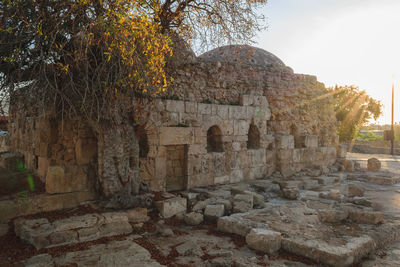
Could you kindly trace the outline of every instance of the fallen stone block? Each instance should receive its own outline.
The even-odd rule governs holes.
[[[206,199],[208,200],[199,201],[193,206],[192,210],[195,211],[203,211],[206,207],[207,205],[214,204],[214,201],[210,199]]]
[[[291,180],[289,181],[276,181],[276,183],[278,183],[281,189],[286,188],[290,188],[294,187],[299,189],[303,189],[304,187],[304,181],[300,180]],[[307,177],[306,179],[308,180]]]
[[[309,190],[311,190],[316,189],[320,187],[318,180],[312,179],[305,179],[304,182],[304,189]]]
[[[321,192],[319,195],[320,198],[329,199],[337,201],[340,201],[342,198],[343,197],[339,190],[331,190],[327,192]]]
[[[146,222],[150,219],[149,218],[147,215],[147,208],[134,208],[136,209],[127,210],[126,213],[129,222],[132,223],[141,223]]]
[[[233,212],[236,213],[241,213],[246,212],[252,209],[253,209],[253,195],[245,194],[236,194],[233,200]]]
[[[319,210],[318,213],[318,217],[321,222],[330,223],[338,223],[343,221],[347,219],[349,214],[349,212],[345,209],[341,210],[335,209],[331,209],[327,210]]]
[[[347,201],[348,202],[358,205],[360,205],[368,207],[372,207],[372,203],[373,204],[371,201],[364,197],[351,197],[353,198],[348,198]]]
[[[92,245],[89,249],[69,252],[59,257],[52,259],[52,263],[44,266],[75,266],[92,266],[93,264],[103,266],[135,266],[158,267],[162,266],[155,260],[151,258],[151,254],[145,249],[136,243],[129,240],[125,240],[121,241],[111,241],[105,244]]]
[[[361,185],[353,184],[348,184],[347,187],[347,195],[350,197],[359,196],[357,197],[362,197],[364,194],[364,189]]]
[[[155,202],[155,204],[161,215],[165,218],[169,218],[179,213],[186,212],[187,208],[187,200],[184,198],[178,197],[177,197],[169,199]]]
[[[193,205],[197,200],[198,195],[199,195],[198,193],[186,192],[182,192],[181,195],[187,199],[187,202],[189,206]]]
[[[214,221],[223,216],[225,211],[224,205],[220,204],[216,205],[207,205],[204,212],[204,215],[206,219]]]
[[[220,189],[219,190],[211,191],[207,192],[207,196],[210,198],[224,198],[226,199],[231,197],[231,191]]]
[[[184,220],[186,224],[194,226],[194,225],[198,225],[202,223],[204,219],[204,218],[203,214],[195,212],[191,212],[184,215]]]
[[[255,250],[263,252],[268,254],[269,255],[274,255],[281,247],[281,233],[269,230],[263,229],[252,229],[249,234],[246,235],[246,242],[249,247]]]
[[[225,213],[231,213],[232,209],[232,202],[230,200],[222,199],[217,199],[215,202],[215,204],[220,204],[224,205],[225,209]]]
[[[255,192],[250,191],[246,191],[243,193],[248,194],[253,196],[253,204],[254,206],[263,207],[263,206],[265,202],[264,196]]]
[[[368,159],[367,163],[367,167],[368,171],[379,171],[381,168],[381,163],[378,159],[374,158],[369,158],[371,159]]]
[[[241,218],[237,218],[232,215],[230,216],[225,216],[218,219],[217,224],[217,229],[222,232],[231,233],[237,234],[244,237],[254,228],[260,228],[265,227],[265,224],[258,223],[253,221]]]
[[[374,176],[370,176],[365,179],[369,182],[381,185],[391,185],[395,184],[400,183],[400,178],[398,177],[382,177]]]
[[[194,242],[189,240],[190,241],[185,242],[182,244],[176,247],[176,251],[177,251],[179,255],[189,256],[192,255],[196,255],[201,256],[204,254],[201,248]]]
[[[113,236],[117,235],[128,234],[132,232],[133,230],[132,226],[129,223],[125,222],[114,222],[112,223],[104,224],[99,227],[100,236],[102,237]]]
[[[317,262],[331,266],[340,267],[350,266],[358,261],[375,249],[375,242],[368,236],[364,236],[360,237],[352,238],[344,245],[332,245],[320,240],[306,240],[291,238],[282,238],[282,248],[291,253],[309,258]]]
[[[102,217],[97,214],[87,214],[79,216],[75,216],[61,220],[56,221],[52,223],[52,228],[53,226],[54,231],[64,231],[73,229],[91,227],[97,225],[99,221],[103,219]]]
[[[343,164],[345,171],[353,172],[354,170],[354,161],[352,160],[345,160],[344,159]]]
[[[298,199],[300,195],[299,190],[299,189],[295,187],[291,187],[289,188],[283,188],[281,192],[283,197],[289,200],[294,200]]]
[[[353,209],[349,209],[349,218],[353,221],[357,223],[366,224],[378,224],[383,221],[384,215],[382,212],[374,211],[369,211]]]
[[[95,240],[104,237],[124,234],[128,234],[132,232],[132,227],[128,221],[128,218],[125,212],[114,212],[116,213],[93,214],[88,214],[80,216],[75,216],[68,218],[55,221],[51,223],[46,218],[38,219],[19,219],[15,220],[14,225],[15,232],[17,236],[31,244],[37,249]]]
[[[337,183],[341,181],[342,178],[341,177],[331,176],[319,176],[312,179],[316,179],[320,185],[332,185]]]

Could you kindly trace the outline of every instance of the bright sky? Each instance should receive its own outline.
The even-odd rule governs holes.
[[[381,101],[384,105],[384,115],[377,121],[381,124],[390,123],[391,119],[391,95],[392,75],[395,74],[395,122],[400,122],[400,0],[269,0],[267,5],[262,11],[267,19],[268,29],[259,34],[257,46],[275,54],[297,73],[317,75],[319,81],[323,82],[327,86],[354,84],[365,90],[373,97]]]

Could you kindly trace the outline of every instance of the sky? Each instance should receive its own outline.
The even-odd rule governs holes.
[[[381,100],[384,105],[383,114],[376,123],[384,124],[391,123],[391,90],[393,80],[395,85],[395,111],[394,122],[400,122],[400,0],[269,0],[267,4],[261,11],[266,18],[267,29],[259,33],[255,40],[258,46],[278,56],[283,62],[297,73],[309,74],[317,76],[318,80],[327,86],[342,85],[357,85],[375,99]]]

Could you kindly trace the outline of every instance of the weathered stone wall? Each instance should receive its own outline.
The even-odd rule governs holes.
[[[199,59],[198,61],[187,63],[180,66],[173,75],[175,80],[168,91],[170,96],[176,96],[181,100],[185,100],[197,102],[210,101],[217,104],[222,103],[226,104],[239,103],[241,95],[263,95],[267,97],[271,111],[271,119],[268,123],[270,133],[285,133],[297,136],[306,134],[318,136],[318,143],[322,146],[337,146],[336,126],[337,122],[333,110],[333,99],[323,84],[317,81],[315,76],[296,74],[288,67],[271,65],[265,66],[250,65],[245,62],[233,63],[216,61],[212,62]]]
[[[88,127],[77,121],[66,120],[62,121],[46,118],[41,118],[25,117],[23,113],[14,113],[10,125],[10,150],[21,153],[24,157],[26,167],[36,173],[46,184],[46,191],[49,193],[63,193],[81,191],[93,191],[97,161],[97,141],[95,137]]]
[[[125,190],[127,194],[138,194],[140,186],[140,179],[147,181],[153,190],[158,191],[183,189],[198,186],[226,183],[266,177],[277,171],[287,176],[306,168],[321,168],[335,163],[337,155],[336,121],[333,110],[332,98],[322,83],[318,82],[314,76],[296,74],[273,55],[258,51],[264,58],[224,62],[218,60],[219,51],[207,59],[202,57],[177,65],[172,74],[174,81],[167,91],[167,99],[157,99],[143,106],[142,114],[137,118],[135,127],[128,122],[113,130],[106,127],[96,129],[96,136],[78,122],[28,118],[14,112],[11,122],[11,149],[24,154],[28,168],[34,169],[42,177],[46,177],[46,185],[61,177],[74,186],[77,177],[90,189],[90,173],[93,166],[98,176],[95,180],[100,183],[104,195],[111,197]],[[63,190],[83,190],[82,187],[66,186]],[[57,192],[62,190],[54,186],[49,192]],[[147,101],[133,99],[142,103]]]
[[[267,133],[267,124],[270,114],[267,99],[263,96],[253,96],[243,95],[240,102],[244,105],[234,105],[208,104],[177,100],[169,100],[157,99],[152,107],[149,107],[150,112],[148,122],[144,127],[148,144],[148,153],[145,157],[140,159],[140,177],[144,180],[149,182],[153,190],[174,190],[167,186],[169,153],[174,153],[172,146],[185,146],[185,157],[179,157],[182,161],[181,166],[187,166],[184,175],[185,180],[180,184],[190,187],[232,182],[238,182],[242,180],[260,178],[275,171],[273,163],[267,156],[267,149],[273,140]],[[259,149],[247,149],[248,137],[250,125],[257,128],[259,133],[258,139]],[[213,138],[208,134],[211,127],[216,127],[220,132],[220,136],[215,136],[216,139],[220,138],[222,150],[208,151],[208,147],[213,147]],[[219,142],[215,140],[214,145]]]

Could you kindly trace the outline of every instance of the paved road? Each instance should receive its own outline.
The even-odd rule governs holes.
[[[364,187],[366,190],[365,195],[373,201],[381,204],[386,215],[399,219],[400,219],[400,184],[390,185],[380,185],[369,183],[363,183]],[[384,154],[371,154],[351,153],[347,153],[347,159],[359,161],[362,167],[367,168],[367,160],[374,157],[380,160],[382,165],[382,170],[391,172],[400,175],[400,156],[395,156]]]
[[[352,153],[347,153],[347,159],[353,160],[357,160],[361,165],[361,167],[367,167],[367,160],[370,158],[376,158],[380,160],[382,165],[382,169],[385,170],[395,173],[400,174],[400,156],[398,155],[393,155],[395,156],[384,154],[372,154]]]

